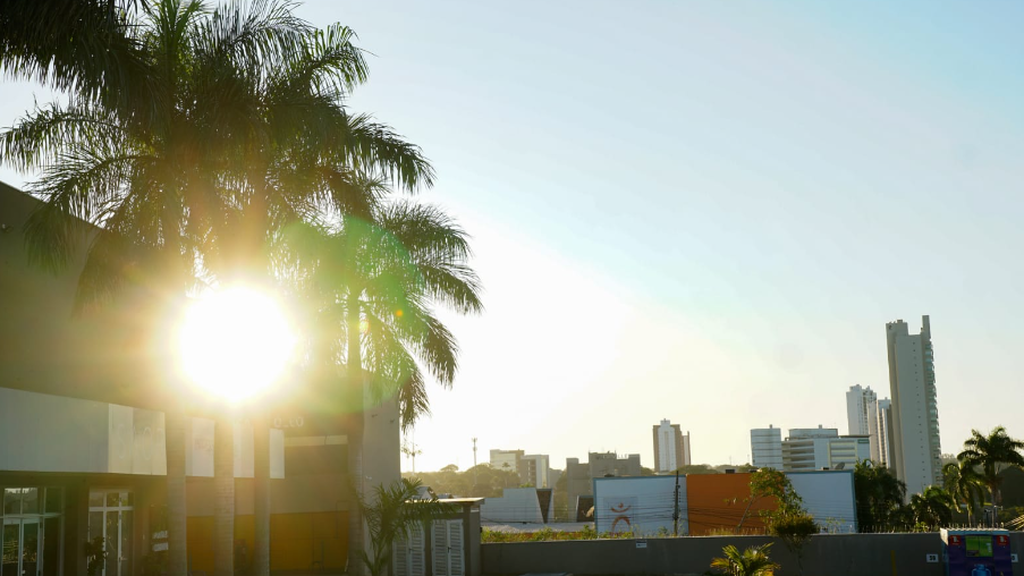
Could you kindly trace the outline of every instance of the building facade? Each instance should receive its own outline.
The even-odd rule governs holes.
[[[492,449],[490,451],[489,465],[493,468],[506,471],[519,472],[521,459],[525,456],[525,451],[521,450],[514,450]]]
[[[870,414],[877,409],[877,395],[870,387],[864,388],[859,385],[851,386],[846,394],[849,435],[871,435],[870,420]]]
[[[929,318],[926,314],[922,319],[920,334],[910,334],[908,326],[903,320],[887,323],[886,330],[891,399],[892,459],[896,476],[907,485],[907,496],[922,492],[928,485],[942,485],[940,444],[934,357]]]
[[[871,427],[877,437],[878,455],[877,462],[889,468],[893,468],[892,454],[891,450],[892,442],[891,416],[892,412],[891,403],[890,399],[882,399],[877,401],[877,408],[871,423]]]
[[[530,485],[536,488],[553,488],[553,483],[551,482],[550,461],[549,455],[543,454],[528,454],[521,457],[519,471],[524,484]]]
[[[659,425],[653,426],[653,439],[655,466],[654,470],[658,473],[667,473],[675,471],[680,467],[691,464],[690,449],[690,434],[682,434],[679,424],[672,424],[668,419],[663,419]]]
[[[782,440],[781,429],[776,429],[770,424],[769,428],[755,429],[750,430],[752,465],[757,468],[772,468],[778,470],[783,470]]]
[[[255,551],[256,493],[269,484],[270,568],[275,572],[308,570],[312,566],[339,573],[346,567],[348,511],[355,505],[347,489],[349,438],[363,438],[363,491],[400,478],[398,407],[393,400],[356,414],[343,382],[311,379],[293,371],[288,382],[242,412],[228,417],[222,407],[187,389],[166,363],[166,322],[175,302],[147,285],[140,270],[114,299],[74,309],[87,246],[98,231],[84,222],[72,221],[73,255],[66,269],[53,273],[28,262],[22,232],[25,221],[41,203],[30,196],[0,183],[0,469],[1,576],[86,576],[88,564],[84,544],[104,537],[107,557],[97,576],[129,576],[160,572],[160,559],[168,549],[168,457],[183,453],[185,472],[187,553],[192,571],[213,573],[214,513],[220,495],[213,479],[213,457],[226,447],[235,471],[235,568],[245,570]]]
[[[818,428],[790,429],[787,438],[782,443],[783,470],[787,472],[815,471],[819,470],[852,469],[858,462],[868,459],[870,454],[869,436],[840,436],[836,428],[823,428],[820,424]]]
[[[577,503],[580,496],[593,496],[593,479],[604,477],[641,476],[642,470],[639,454],[630,454],[621,458],[614,452],[606,452],[600,453],[590,452],[588,456],[589,462],[581,463],[578,458],[567,458],[565,472],[569,511],[577,511]]]

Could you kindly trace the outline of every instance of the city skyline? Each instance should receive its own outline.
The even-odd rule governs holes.
[[[925,2],[848,6],[807,3],[737,7],[719,3],[649,4],[642,10],[609,3],[484,5],[462,2],[376,4],[320,1],[302,4],[297,13],[320,27],[338,21],[354,28],[369,58],[370,82],[350,97],[352,111],[372,113],[421,148],[437,169],[437,185],[418,198],[442,204],[472,236],[487,311],[480,317],[444,318],[461,345],[460,371],[451,390],[429,385],[432,414],[415,427],[416,470],[472,466],[474,436],[479,450],[514,448],[550,455],[553,469],[593,452],[639,453],[646,467],[654,464],[649,425],[667,416],[693,433],[693,463],[740,464],[750,460],[750,429],[768,425],[844,427],[843,392],[855,382],[884,392],[888,372],[882,324],[927,313],[935,320],[942,448],[955,454],[974,427],[986,433],[1001,423],[1016,437],[1012,408],[1024,402],[1014,360],[1024,308],[1015,292],[1024,275],[1013,263],[1024,236],[1015,218],[1024,208],[1017,186],[1024,176],[1017,154],[1024,146],[1024,114],[1014,100],[1024,89],[1024,74],[1017,65],[1024,43],[1012,25],[1024,18],[1024,5],[935,5]],[[0,125],[5,126],[49,93],[33,84],[4,81],[0,94]],[[0,179],[21,188],[28,177],[4,168]]]

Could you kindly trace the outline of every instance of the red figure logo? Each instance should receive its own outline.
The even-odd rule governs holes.
[[[631,522],[628,515],[625,514],[631,509],[631,505],[627,505],[621,502],[619,504],[611,506],[610,509],[616,515],[611,526],[610,532],[615,533],[616,527],[620,521],[625,523],[626,527],[631,530]]]

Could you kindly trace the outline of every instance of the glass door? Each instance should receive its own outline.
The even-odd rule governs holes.
[[[40,526],[38,520],[32,519],[6,519],[3,526],[2,541],[3,551],[0,566],[0,576],[41,576],[40,567]]]
[[[133,514],[132,497],[130,490],[114,490],[94,490],[90,492],[89,538],[103,537],[107,555],[105,564],[99,576],[131,576]]]

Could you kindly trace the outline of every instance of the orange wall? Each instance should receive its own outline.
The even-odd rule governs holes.
[[[737,533],[737,528],[747,506],[750,495],[749,485],[751,474],[745,473],[726,474],[686,475],[686,488],[689,529],[690,535],[707,535],[725,533]],[[738,532],[743,534],[764,533],[764,525],[757,511],[766,509],[773,510],[777,508],[777,501],[773,498],[763,498],[751,504],[742,526]]]
[[[344,569],[347,551],[348,521],[347,512],[319,512],[315,513],[277,514],[271,515],[271,570],[309,570],[315,562],[321,562],[324,569]],[[188,518],[188,551],[192,570],[201,570],[213,574],[213,536],[214,518],[209,516]],[[236,516],[235,527],[236,548],[244,540],[247,553],[247,562],[252,562],[254,535],[254,519],[252,515]]]

